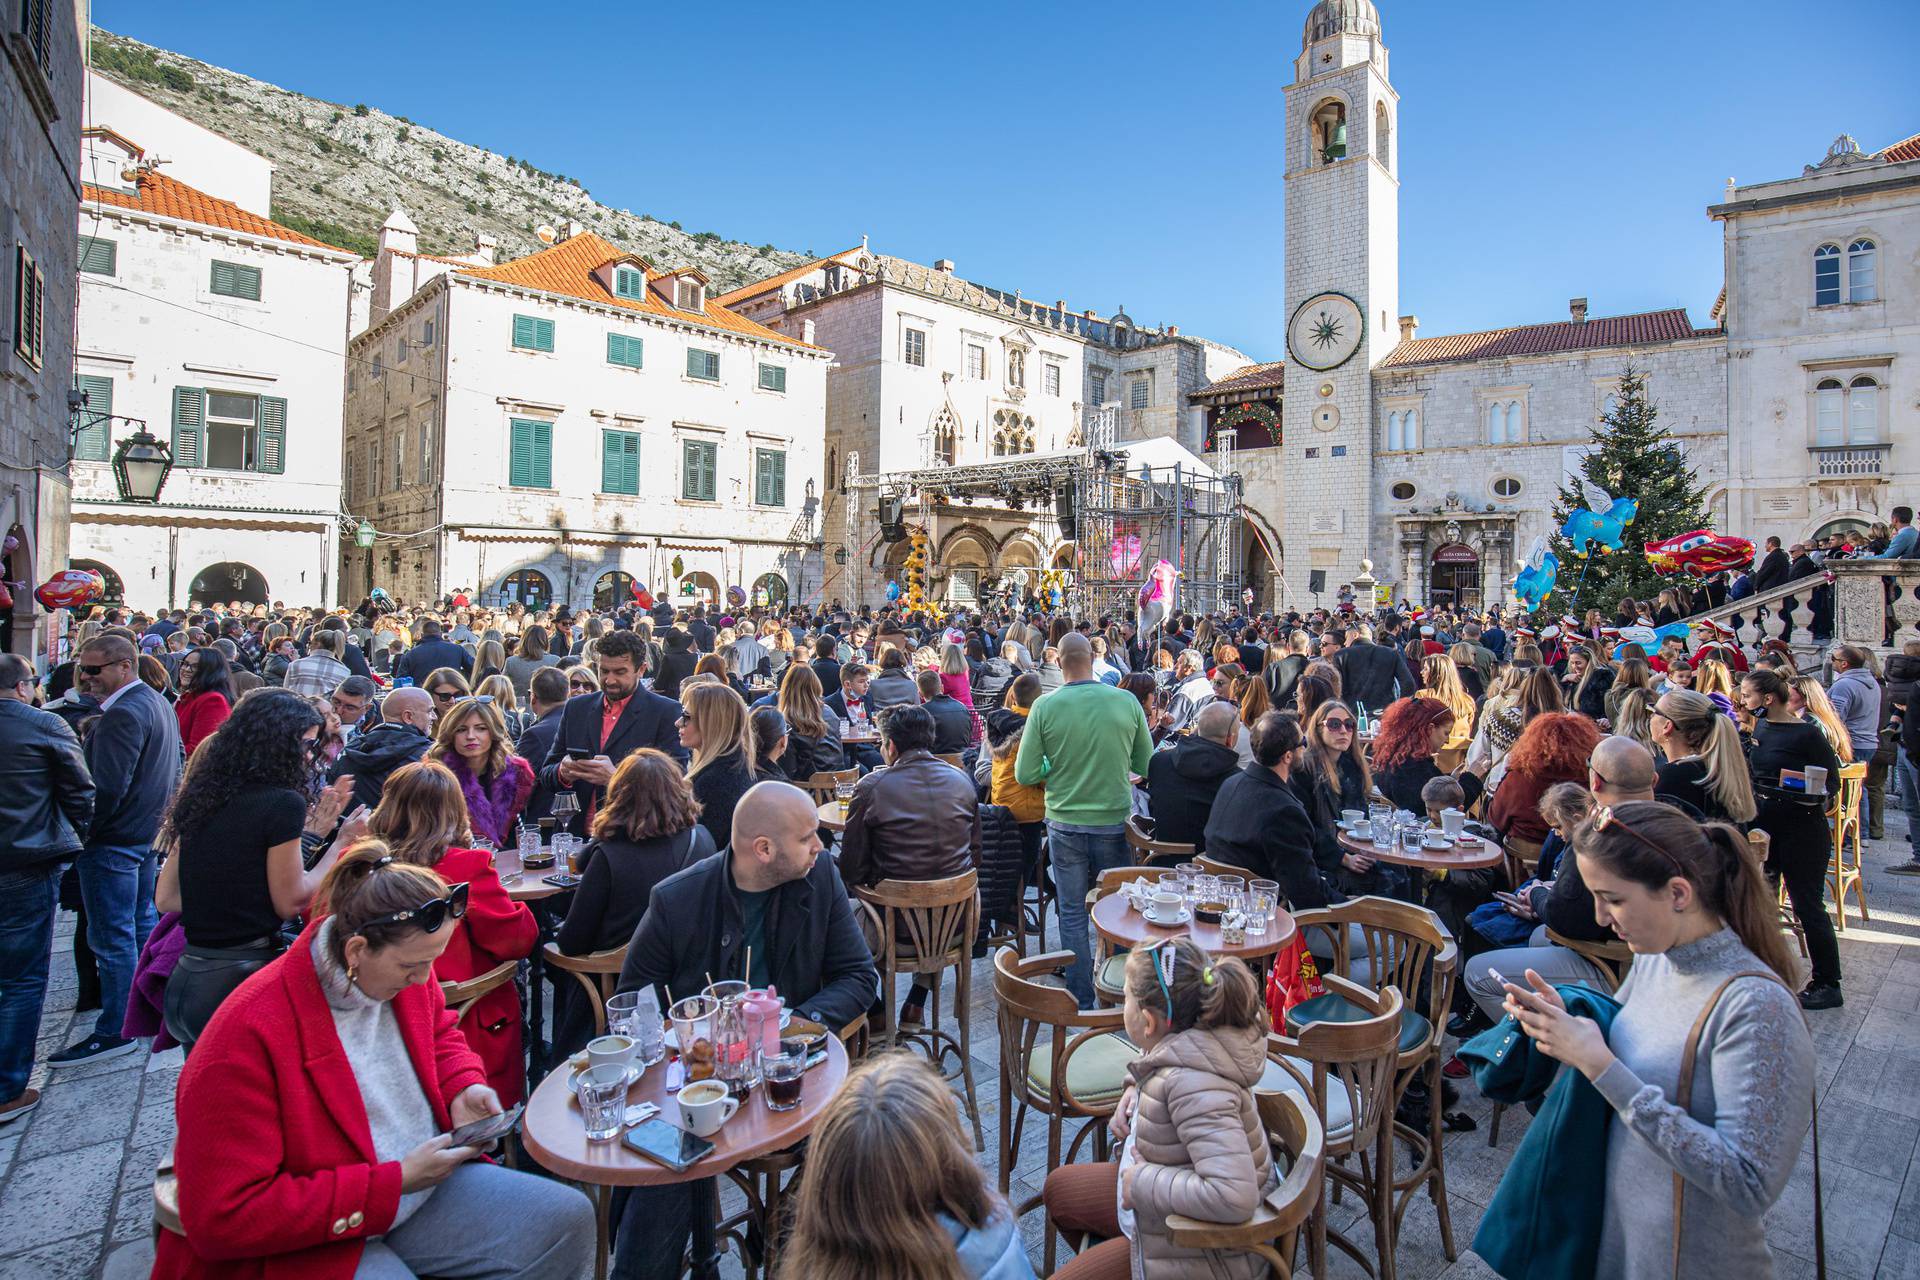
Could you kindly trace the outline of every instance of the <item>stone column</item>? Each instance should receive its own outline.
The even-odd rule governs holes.
[[[1400,549],[1405,567],[1403,597],[1417,605],[1426,604],[1427,584],[1426,540],[1424,527],[1416,524],[1402,525],[1400,532]]]

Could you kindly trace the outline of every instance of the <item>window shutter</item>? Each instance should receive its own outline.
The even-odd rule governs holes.
[[[540,488],[551,488],[551,439],[552,423],[543,421],[533,422],[532,462],[533,484]]]
[[[111,423],[113,383],[111,378],[97,375],[76,375],[75,387],[86,395],[86,404],[76,412],[77,435],[74,456],[78,461],[109,461],[111,442]]]
[[[235,293],[235,270],[232,264],[216,260],[212,264],[211,291],[216,294],[229,296]]]
[[[786,456],[784,452],[774,452],[772,456],[772,473],[774,484],[773,505],[785,506],[785,486]]]
[[[640,438],[638,433],[624,433],[622,468],[623,492],[638,496],[639,490],[639,454]]]
[[[518,348],[527,348],[532,346],[533,338],[533,321],[532,317],[517,314],[513,316],[511,346]]]
[[[172,450],[176,466],[196,467],[201,465],[201,447],[205,397],[203,389],[192,387],[175,387],[173,403],[173,433]]]
[[[283,474],[286,424],[286,401],[283,397],[264,397],[259,398],[259,422],[258,427],[259,449],[256,470],[264,474]],[[396,470],[401,464],[401,455],[396,451],[395,460]]]
[[[534,344],[537,349],[544,352],[552,352],[554,348],[554,322],[549,319],[534,319]]]
[[[80,272],[110,276],[116,275],[117,245],[115,241],[103,238],[82,236],[80,241],[79,268]]]
[[[261,272],[258,267],[236,266],[234,270],[236,287],[239,296],[248,300],[257,301],[261,299]]]
[[[619,493],[624,491],[621,487],[623,472],[621,440],[622,432],[602,431],[603,447],[601,491],[607,493]]]
[[[510,465],[509,484],[516,487],[530,487],[532,483],[532,423],[514,418],[510,423]]]
[[[554,351],[554,322],[548,319],[516,314],[513,318],[512,345],[517,348],[549,352]]]

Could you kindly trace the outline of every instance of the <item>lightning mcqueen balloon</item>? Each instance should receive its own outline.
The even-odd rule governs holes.
[[[77,608],[99,599],[105,594],[105,580],[97,571],[69,568],[56,573],[35,589],[33,594],[36,601],[49,611],[65,608]]]
[[[1656,571],[1667,574],[1682,572],[1703,576],[1748,565],[1753,561],[1754,545],[1749,539],[1731,535],[1716,534],[1708,530],[1697,530],[1645,545],[1646,558]]]

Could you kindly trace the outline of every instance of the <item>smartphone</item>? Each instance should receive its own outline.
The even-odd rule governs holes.
[[[1514,906],[1523,906],[1527,905],[1524,900],[1514,893],[1505,891],[1494,891],[1493,896],[1497,901]]]
[[[465,1146],[484,1147],[517,1130],[524,1109],[523,1105],[517,1104],[498,1115],[490,1116],[456,1128],[450,1134],[450,1146]]]
[[[560,872],[544,877],[544,883],[562,889],[571,889],[577,887],[581,881],[581,877],[570,873]]]
[[[624,1144],[639,1154],[677,1172],[683,1172],[715,1150],[712,1142],[655,1117],[627,1131],[622,1138]]]
[[[591,759],[594,753],[589,749],[582,747],[567,747],[565,753],[569,759],[578,760]]]
[[[1488,972],[1491,977],[1504,988],[1509,985],[1520,986],[1521,984],[1514,983],[1498,970],[1489,965]]]

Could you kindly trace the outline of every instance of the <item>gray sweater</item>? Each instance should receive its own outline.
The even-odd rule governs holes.
[[[1604,1222],[1597,1280],[1668,1280],[1672,1275],[1672,1172],[1679,1172],[1687,1184],[1680,1274],[1766,1280],[1773,1274],[1762,1219],[1787,1185],[1809,1128],[1815,1073],[1812,1042],[1796,997],[1771,978],[1744,978],[1728,988],[1706,1025],[1698,1047],[1690,1106],[1685,1112],[1673,1105],[1686,1038],[1704,1003],[1727,976],[1767,968],[1728,928],[1705,938],[1656,955],[1638,955],[1618,994],[1623,1006],[1608,1037],[1617,1061],[1594,1083],[1615,1111],[1609,1132]]]
[[[313,961],[338,1034],[362,1096],[377,1157],[381,1162],[397,1162],[439,1132],[430,1105],[417,1076],[390,1003],[374,1000],[361,992],[334,961],[328,942],[334,923],[328,919],[316,933],[312,945]],[[390,1231],[404,1223],[434,1191],[430,1188],[402,1195]]]

